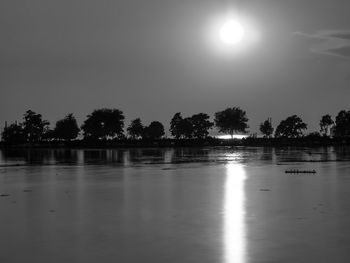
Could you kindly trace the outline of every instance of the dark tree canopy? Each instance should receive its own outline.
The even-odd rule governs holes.
[[[49,122],[45,120],[42,120],[42,115],[40,114],[35,113],[34,111],[29,110],[24,114],[24,118],[23,127],[27,142],[37,142],[41,140],[43,135],[48,128]]]
[[[319,124],[320,126],[320,132],[325,136],[329,134],[329,130],[330,128],[334,123],[334,122],[329,114],[323,116],[322,117]]]
[[[274,129],[272,126],[271,121],[272,120],[268,119],[266,120],[262,123],[261,123],[259,128],[261,132],[264,136],[268,138],[272,136]]]
[[[138,138],[142,137],[144,131],[144,127],[142,123],[140,118],[139,118],[132,120],[130,124],[127,129],[128,134],[130,135],[132,139],[140,139]]]
[[[248,126],[247,124],[248,120],[247,115],[246,117],[246,112],[241,109],[238,107],[234,107],[232,108],[228,108],[222,111],[218,112],[215,113],[215,124],[219,131],[219,132],[223,133],[227,133],[231,135],[231,138],[235,132],[236,133],[240,132],[245,133]]]
[[[312,132],[308,134],[304,137],[307,139],[313,141],[313,140],[316,141],[321,139],[322,137],[320,133],[318,132]]]
[[[181,130],[181,123],[183,120],[183,119],[180,112],[179,112],[175,114],[171,120],[170,125],[170,129],[171,135],[177,139],[179,139],[183,136],[183,132]]]
[[[78,126],[77,122],[73,114],[68,114],[65,118],[56,122],[56,126],[53,132],[54,137],[57,139],[63,140],[67,141],[75,139],[78,135],[80,130]]]
[[[213,126],[215,124],[209,121],[210,116],[204,113],[198,113],[200,114],[196,114],[191,117],[192,128],[193,130],[193,137],[200,139],[206,138],[207,137],[209,133],[209,128],[210,130]]]
[[[349,111],[341,110],[336,117],[335,126],[335,135],[339,137],[345,137],[350,136],[350,109]]]
[[[104,139],[118,137],[123,137],[124,117],[123,112],[117,109],[110,109],[104,108],[102,109],[94,110],[91,114],[87,116],[87,118],[81,128],[83,130],[85,138],[100,139]]]
[[[47,129],[43,135],[42,138],[44,140],[53,140],[57,139],[55,132],[55,130],[53,129]]]
[[[154,121],[150,123],[150,125],[144,128],[143,138],[153,140],[160,139],[165,134],[164,132],[164,128],[163,124],[157,121]]]
[[[199,139],[207,137],[209,133],[209,129],[213,127],[213,123],[209,121],[209,117],[206,113],[201,113],[193,115],[192,117],[182,118],[181,113],[176,113],[172,119],[170,125],[170,131],[172,135],[177,139],[184,138],[188,139],[197,138]]]
[[[185,138],[189,139],[193,137],[193,126],[191,118],[184,118],[182,117],[180,112],[179,112],[175,114],[170,123],[170,131],[172,135],[173,136],[177,139]]]
[[[307,129],[307,124],[304,123],[301,118],[296,115],[292,115],[286,119],[281,121],[279,125],[277,126],[275,134],[275,137],[280,137],[295,138],[300,137],[303,135],[303,131]]]
[[[22,126],[22,125],[15,123],[4,128],[3,132],[2,133],[2,139],[5,143],[12,144],[21,143],[25,142],[27,138],[26,138],[24,130]]]
[[[192,119],[189,117],[187,117],[180,121],[179,125],[179,129],[181,136],[181,138],[192,139],[194,136],[194,127]]]

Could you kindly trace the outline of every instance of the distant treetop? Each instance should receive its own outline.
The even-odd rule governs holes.
[[[232,107],[215,113],[215,124],[219,131],[219,132],[229,134],[233,137],[233,134],[238,133],[246,133],[248,119],[246,115],[246,112],[241,109],[238,107]]]
[[[119,137],[123,136],[124,118],[123,112],[117,109],[111,109],[103,108],[99,109],[93,111],[87,118],[81,128],[84,134],[84,137],[94,139],[105,139],[109,138]]]
[[[297,138],[302,136],[305,129],[306,131],[307,127],[307,124],[303,122],[301,118],[296,115],[292,115],[284,120],[283,119],[277,127],[275,133],[275,137]]]

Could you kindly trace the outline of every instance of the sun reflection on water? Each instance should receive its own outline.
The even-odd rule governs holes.
[[[246,176],[244,168],[241,164],[233,163],[226,164],[226,180],[225,184],[224,207],[223,227],[224,245],[224,263],[243,263],[246,261],[245,256],[245,216],[245,212],[244,201],[245,203],[244,187]]]

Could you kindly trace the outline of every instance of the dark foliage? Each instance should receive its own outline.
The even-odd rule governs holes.
[[[3,132],[2,133],[2,141],[3,141],[7,144],[15,144],[22,143],[26,142],[26,138],[24,130],[22,126],[22,125],[15,123],[4,128]]]
[[[170,123],[170,131],[172,135],[176,139],[190,139],[194,138],[198,139],[202,139],[207,137],[209,133],[209,129],[213,127],[213,123],[209,121],[209,115],[202,113],[196,114],[191,117],[182,118],[181,113],[176,113],[172,119]]]
[[[271,138],[273,131],[270,118],[259,125],[260,131],[265,135],[263,139],[253,136],[240,140],[224,140],[208,136],[213,125],[208,114],[203,113],[195,114],[191,117],[183,118],[180,112],[175,114],[170,123],[170,132],[175,139],[161,138],[165,135],[163,125],[159,122],[155,121],[145,128],[139,118],[132,120],[127,130],[130,138],[126,139],[123,133],[124,121],[124,114],[118,109],[99,109],[94,111],[89,115],[82,126],[85,140],[76,140],[79,130],[76,120],[72,114],[67,115],[64,119],[57,121],[53,131],[48,128],[49,122],[42,119],[41,115],[29,110],[24,115],[24,123],[15,123],[5,127],[1,134],[2,141],[0,147],[8,147],[12,145],[19,147],[146,147],[158,146],[162,147],[208,145],[225,145],[229,146],[238,145],[285,146],[341,145],[350,144],[350,111],[341,110],[338,114],[334,122],[329,114],[323,115],[320,121],[320,133],[314,132],[304,136],[307,126],[296,114],[280,122],[275,132],[275,138]],[[238,107],[234,107],[215,113],[215,124],[219,131],[230,134],[246,132],[248,119],[245,112]],[[335,134],[330,138],[329,134]],[[144,140],[136,140],[141,138]]]
[[[144,131],[144,127],[142,123],[140,118],[138,118],[136,119],[131,121],[131,122],[127,129],[128,134],[130,135],[132,139],[138,139],[142,137]]]
[[[40,142],[44,134],[48,128],[49,122],[45,120],[42,120],[42,115],[34,112],[30,110],[28,110],[24,115],[23,129],[25,134],[26,140],[26,141],[31,142]]]
[[[335,124],[335,136],[340,137],[346,137],[350,136],[350,109],[349,111],[341,110],[336,117]]]
[[[259,128],[261,132],[264,136],[266,138],[268,138],[272,136],[274,129],[272,126],[271,121],[272,120],[268,119],[266,120],[262,123],[261,123]]]
[[[56,122],[56,126],[52,134],[56,139],[68,141],[75,139],[78,135],[80,130],[78,126],[77,122],[73,114],[68,114],[65,118]]]
[[[207,137],[209,133],[209,129],[211,129],[214,125],[215,124],[209,121],[210,116],[204,113],[200,113],[192,116],[190,120],[191,120],[193,132],[193,137],[199,139],[203,139]]]
[[[81,128],[84,134],[84,138],[97,140],[98,139],[119,138],[123,137],[124,118],[123,112],[117,109],[110,109],[105,108],[101,109],[95,110],[88,116]]]
[[[327,136],[329,134],[329,130],[331,126],[335,123],[334,122],[329,114],[323,116],[322,117],[319,124],[320,126],[320,132],[325,136]]]
[[[302,136],[303,135],[303,131],[307,129],[307,124],[304,123],[301,118],[296,115],[293,115],[280,122],[276,129],[275,136],[277,138],[283,137],[290,138],[297,138]]]
[[[151,140],[155,140],[159,139],[164,136],[164,128],[163,124],[157,121],[153,121],[150,125],[144,128],[143,137],[143,138]]]
[[[248,120],[247,115],[246,117],[246,112],[241,109],[238,107],[234,107],[232,108],[228,108],[222,111],[218,112],[215,113],[215,124],[219,131],[219,132],[224,133],[229,133],[232,137],[234,133],[239,133],[237,132],[245,133],[248,126],[247,124]]]
[[[307,135],[305,137],[306,140],[317,141],[323,139],[320,133],[318,132],[312,132]]]
[[[181,126],[181,121],[182,123],[183,119],[180,112],[179,112],[175,114],[171,120],[170,125],[170,131],[172,136],[176,139],[180,139],[183,135],[183,134]]]
[[[194,127],[192,119],[189,117],[187,117],[180,121],[179,125],[179,129],[181,134],[181,138],[188,139],[192,139],[194,136]]]

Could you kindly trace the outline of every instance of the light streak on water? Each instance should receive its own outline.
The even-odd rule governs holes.
[[[245,198],[244,187],[246,176],[243,166],[235,163],[230,163],[226,165],[226,178],[225,187],[223,219],[224,253],[224,263],[246,263],[245,251],[246,249],[245,230]]]

